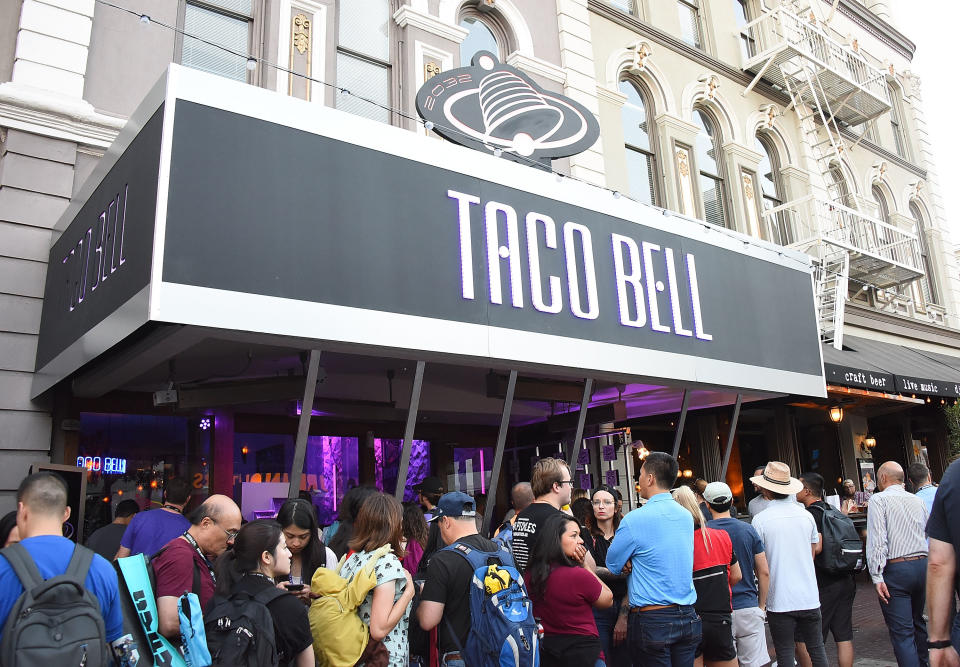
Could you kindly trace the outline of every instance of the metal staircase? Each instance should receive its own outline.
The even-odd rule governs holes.
[[[885,75],[855,50],[840,42],[809,8],[801,8],[796,0],[789,0],[777,8],[765,8],[760,16],[744,25],[741,34],[744,43],[751,45],[745,54],[743,68],[755,76],[743,94],[747,93],[762,79],[788,94],[812,159],[821,178],[827,197],[811,195],[763,212],[767,226],[775,223],[786,232],[781,236],[791,241],[790,245],[815,257],[817,313],[822,340],[841,349],[844,309],[850,277],[866,285],[885,287],[905,284],[923,275],[917,235],[859,212],[856,200],[848,196],[842,182],[833,179],[832,168],[840,163],[846,149],[839,125],[860,125],[873,120],[891,108]]]

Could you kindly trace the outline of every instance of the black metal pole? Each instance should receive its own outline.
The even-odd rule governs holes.
[[[494,510],[503,460],[503,456],[515,390],[517,375],[517,370],[511,370],[509,376],[497,440],[494,459],[492,466],[490,484],[488,488],[488,500],[491,495],[495,502],[487,502],[487,508],[484,514],[481,530],[481,535],[488,536]]]

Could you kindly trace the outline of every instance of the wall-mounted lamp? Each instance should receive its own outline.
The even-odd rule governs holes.
[[[691,478],[693,475],[693,471],[690,469],[687,469],[683,470],[683,477],[686,478]]]
[[[841,422],[843,418],[843,409],[837,405],[829,408],[828,413],[829,417],[832,422],[837,423]]]
[[[245,463],[247,462],[247,456],[249,452],[249,448],[245,445],[241,448],[241,452],[242,462]]]
[[[864,439],[864,445],[868,450],[872,450],[876,446],[877,442],[875,437],[871,435],[867,435]]]

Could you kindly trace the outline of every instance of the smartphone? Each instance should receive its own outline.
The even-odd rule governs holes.
[[[304,588],[304,584],[300,583],[301,584],[290,584],[288,583],[286,587],[287,590],[297,592],[295,591],[300,591]]]

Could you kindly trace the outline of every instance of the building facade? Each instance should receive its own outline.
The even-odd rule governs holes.
[[[567,95],[598,116],[602,138],[587,152],[553,162],[553,170],[653,206],[814,256],[818,321],[827,362],[852,373],[875,370],[889,385],[828,378],[829,401],[774,400],[743,409],[730,479],[742,497],[744,470],[771,457],[823,470],[826,477],[862,477],[873,457],[864,442],[872,438],[878,458],[927,459],[938,472],[946,462],[946,430],[937,404],[957,397],[958,390],[926,391],[897,386],[901,376],[960,382],[960,278],[933,165],[918,78],[909,71],[914,44],[897,30],[884,3],[855,0],[769,3],[755,0],[189,0],[158,4],[139,0],[18,0],[0,7],[0,445],[6,465],[0,468],[0,490],[6,505],[29,463],[42,460],[64,463],[83,456],[81,415],[150,412],[127,392],[88,400],[67,381],[36,396],[32,389],[48,256],[62,215],[133,112],[172,62],[430,136],[416,117],[415,96],[423,84],[486,50],[525,73],[544,90]],[[691,475],[719,478],[730,408],[703,412],[688,425],[682,452]],[[930,373],[911,372],[910,357],[895,369],[876,362],[889,352],[873,343],[920,354],[931,366]],[[630,422],[651,443],[667,439],[676,406],[660,410],[663,419]],[[231,437],[244,429],[226,418],[216,437],[231,439],[230,461],[247,464],[247,453]],[[823,423],[827,406],[842,405],[846,416],[837,427]],[[136,387],[146,395],[169,384],[163,378]],[[750,300],[750,293],[727,295],[727,299]]]

